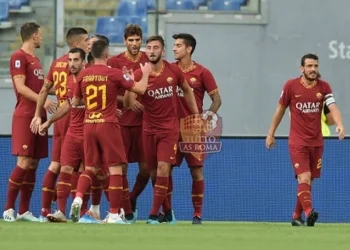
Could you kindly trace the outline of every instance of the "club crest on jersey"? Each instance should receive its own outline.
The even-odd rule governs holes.
[[[320,101],[323,97],[323,95],[322,94],[318,92],[316,95],[316,96]]]
[[[169,84],[172,83],[173,79],[172,77],[169,77],[168,76],[167,81]]]
[[[193,77],[189,79],[191,80],[190,81],[192,84],[196,82],[197,80],[197,79]]]

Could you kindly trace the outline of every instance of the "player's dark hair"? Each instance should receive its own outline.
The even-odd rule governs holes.
[[[186,33],[178,33],[180,34],[175,34],[171,37],[174,39],[183,39],[186,46],[187,47],[192,47],[191,54],[192,55],[196,47],[197,42],[193,35]]]
[[[153,41],[159,41],[162,45],[164,49],[165,46],[165,42],[162,36],[158,35],[153,35],[155,36],[151,36],[147,39],[146,44],[147,44]]]
[[[126,26],[124,30],[124,38],[126,39],[131,36],[139,36],[141,39],[143,34],[141,27],[138,25],[134,24],[130,24]]]
[[[99,41],[94,42],[91,49],[91,56],[92,54],[93,58],[97,58],[97,59],[101,58],[108,47],[108,46],[107,42],[102,40],[97,40]]]
[[[316,54],[312,54],[311,53],[304,55],[301,59],[301,66],[305,66],[305,63],[306,59],[312,59],[318,61],[319,59],[317,55]]]
[[[32,36],[33,34],[37,33],[40,27],[39,25],[33,22],[28,22],[30,23],[26,23],[21,26],[20,31],[21,38],[23,42],[29,40]]]
[[[71,49],[70,49],[69,53],[79,53],[81,59],[84,60],[85,60],[86,54],[81,48],[73,48]]]
[[[106,36],[98,34],[94,34],[96,35],[92,35],[91,38],[92,38],[96,37],[98,40],[102,40],[105,41],[109,46],[109,42],[110,43],[108,38]]]
[[[74,27],[69,29],[66,35],[66,40],[68,44],[72,44],[73,41],[72,40],[77,36],[88,34],[88,33],[84,28],[78,27]]]

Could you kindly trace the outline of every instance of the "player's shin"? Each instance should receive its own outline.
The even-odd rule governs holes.
[[[307,183],[299,183],[298,188],[298,198],[304,211],[305,211],[305,215],[308,216],[312,211],[312,204],[311,189],[309,184]]]
[[[17,165],[13,170],[9,178],[8,185],[7,197],[7,201],[5,207],[5,211],[9,209],[13,209],[15,208],[15,204],[19,191],[20,190],[27,172],[27,170],[23,168],[22,168]]]
[[[191,173],[192,179],[192,200],[194,211],[194,217],[196,217],[201,218],[202,214],[202,209],[204,193],[204,189],[205,185],[203,177],[203,167],[201,166],[190,166]]]
[[[133,210],[132,212],[131,206],[129,189],[128,180],[126,175],[123,175],[122,178],[123,182],[122,199],[122,204],[125,214],[125,218],[130,221],[134,219]]]
[[[141,166],[146,164],[144,163],[140,163],[140,169],[139,173],[137,175],[135,183],[131,193],[130,194],[130,200],[132,201],[136,201],[139,196],[143,191],[147,185],[150,178],[150,174],[146,167],[141,167]],[[133,211],[135,211],[135,208],[132,207]],[[136,202],[135,203],[136,205]]]
[[[59,210],[65,215],[66,209],[67,200],[70,194],[71,190],[71,181],[72,175],[71,173],[63,172],[63,167],[62,170],[60,174],[59,175],[57,185],[57,205]]]
[[[86,169],[82,173],[79,178],[77,186],[76,195],[74,201],[79,200],[80,204],[82,204],[82,202],[84,195],[90,188],[92,183],[92,179],[93,179],[96,173],[96,169],[95,171],[93,167],[86,167]],[[78,198],[80,199],[77,199]]]
[[[118,214],[121,202],[123,191],[123,180],[122,175],[121,166],[116,166],[114,167],[110,167],[109,193],[110,211],[111,214]]]
[[[28,169],[21,188],[20,193],[20,197],[19,210],[18,212],[20,215],[25,213],[29,210],[30,202],[34,188],[36,180],[36,176],[37,164],[33,164],[32,168]]]
[[[102,186],[101,179],[97,176],[92,180],[91,195],[91,205],[89,210],[94,218],[99,219],[100,217],[100,206],[102,195]]]
[[[79,178],[82,172],[78,171],[74,171],[72,174],[71,181],[71,196],[73,200],[75,198],[77,186]]]
[[[47,216],[47,214],[51,213],[51,205],[55,191],[55,186],[58,175],[48,169],[44,177],[42,187],[42,204],[41,215],[45,217]]]

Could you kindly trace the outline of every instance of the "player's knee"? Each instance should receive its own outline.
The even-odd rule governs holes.
[[[306,173],[302,173],[298,175],[298,183],[306,183],[310,185],[311,183],[311,173],[309,172],[304,172]]]
[[[122,166],[120,165],[118,166],[113,166],[109,167],[109,174],[112,175],[122,175],[123,171]]]
[[[61,168],[61,172],[67,173],[68,174],[72,174],[74,169],[73,167],[67,166],[62,166]]]
[[[25,156],[18,156],[17,163],[18,166],[24,169],[28,169],[32,167],[33,163],[33,159],[31,157]]]
[[[200,166],[195,166],[190,168],[190,171],[192,178],[193,181],[199,181],[203,180],[204,176],[203,178],[203,168]]]
[[[170,164],[165,162],[158,162],[157,171],[157,176],[162,176],[166,177],[169,176],[170,172]]]
[[[53,160],[50,164],[49,169],[50,171],[56,174],[58,174],[60,170],[60,166],[61,167],[59,162],[55,162]]]

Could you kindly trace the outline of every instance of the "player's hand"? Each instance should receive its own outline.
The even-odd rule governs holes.
[[[134,74],[132,69],[128,70],[125,65],[122,69],[123,74],[125,79],[134,81]]]
[[[133,105],[131,107],[131,111],[132,109],[135,113],[136,112],[140,113],[144,111],[144,106],[139,102],[135,100]]]
[[[116,115],[117,117],[121,117],[123,113],[122,110],[118,109],[116,109]]]
[[[217,127],[218,115],[213,112],[209,110],[206,111],[202,113],[202,118],[207,124],[207,129],[210,131],[216,128]]]
[[[47,99],[44,105],[44,108],[51,114],[55,113],[58,107],[57,108],[57,103],[54,102],[49,99]]]
[[[342,126],[337,126],[336,129],[336,133],[338,133],[339,139],[340,140],[344,139],[345,135],[345,130],[343,126],[341,125]]]
[[[39,128],[39,134],[42,136],[46,135],[48,128],[49,130],[50,125],[51,125],[49,121],[46,121],[46,122],[40,125]]]
[[[270,149],[275,147],[275,138],[272,136],[267,136],[266,139],[266,148],[270,150]]]
[[[148,75],[152,72],[152,68],[150,63],[146,62],[143,66],[140,62],[140,68],[143,74],[147,74]]]
[[[39,130],[40,124],[41,126],[42,121],[41,117],[34,117],[31,122],[30,127],[31,131],[35,134],[37,134]]]

